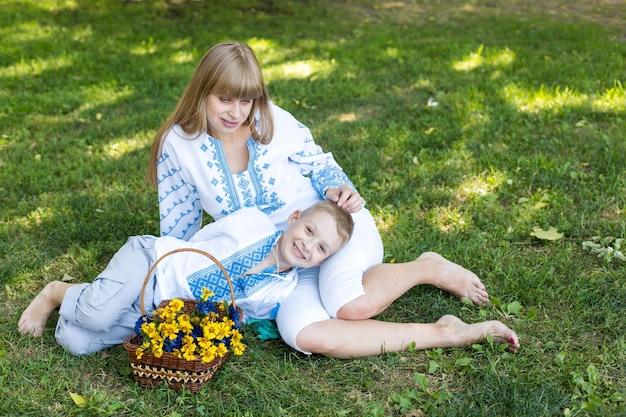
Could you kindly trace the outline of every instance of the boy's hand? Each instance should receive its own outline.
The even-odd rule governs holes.
[[[346,185],[328,188],[325,194],[326,199],[335,202],[338,206],[343,208],[350,213],[354,213],[360,210],[364,201],[358,192],[353,190],[350,186]]]

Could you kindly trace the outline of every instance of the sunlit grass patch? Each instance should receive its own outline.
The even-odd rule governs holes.
[[[599,94],[591,95],[578,92],[571,88],[558,86],[553,88],[542,86],[538,89],[524,89],[514,85],[505,86],[503,90],[503,97],[520,111],[530,113],[547,112],[555,114],[561,114],[571,108],[578,108],[587,107],[596,111],[607,112],[623,112],[626,108],[626,93],[620,83],[615,86],[615,87]]]
[[[458,71],[470,71],[483,66],[487,66],[493,68],[506,67],[512,64],[515,59],[515,52],[508,48],[506,48],[499,50],[493,50],[489,47],[485,53],[485,45],[480,45],[476,52],[471,53],[462,59],[453,62],[452,67]]]

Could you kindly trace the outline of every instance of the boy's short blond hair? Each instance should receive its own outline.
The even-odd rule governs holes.
[[[339,206],[335,203],[329,200],[322,200],[309,207],[302,212],[302,217],[317,212],[325,212],[331,215],[337,224],[337,231],[342,239],[344,244],[351,238],[354,228],[354,222],[351,214],[347,211]]]

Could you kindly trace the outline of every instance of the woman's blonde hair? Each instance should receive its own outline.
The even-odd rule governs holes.
[[[266,87],[259,63],[253,51],[248,45],[238,42],[223,42],[212,47],[204,56],[195,71],[189,83],[171,115],[157,132],[152,146],[146,178],[156,186],[157,178],[157,162],[161,155],[161,146],[168,133],[175,124],[179,124],[185,133],[199,135],[208,131],[207,115],[206,111],[208,96],[212,94],[221,95],[233,98],[252,99],[253,105],[249,116],[246,122],[250,128],[252,137],[258,142],[265,144],[269,143],[273,136],[273,122],[268,91]],[[255,124],[255,116],[258,117],[258,124]]]

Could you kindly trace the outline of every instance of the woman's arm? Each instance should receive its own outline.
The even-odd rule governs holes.
[[[315,143],[310,131],[307,127],[298,122],[301,146],[301,150],[290,157],[290,162],[298,164],[301,173],[309,177],[313,187],[321,197],[335,202],[350,212],[356,212],[363,206],[364,202],[356,188],[342,169],[334,159],[331,153],[324,153],[321,147]]]
[[[181,164],[177,159],[175,150],[165,141],[163,152],[157,163],[157,172],[159,207],[160,225],[161,236],[172,236],[180,239],[187,240],[200,229],[202,222],[202,206],[196,188],[186,180]]]

